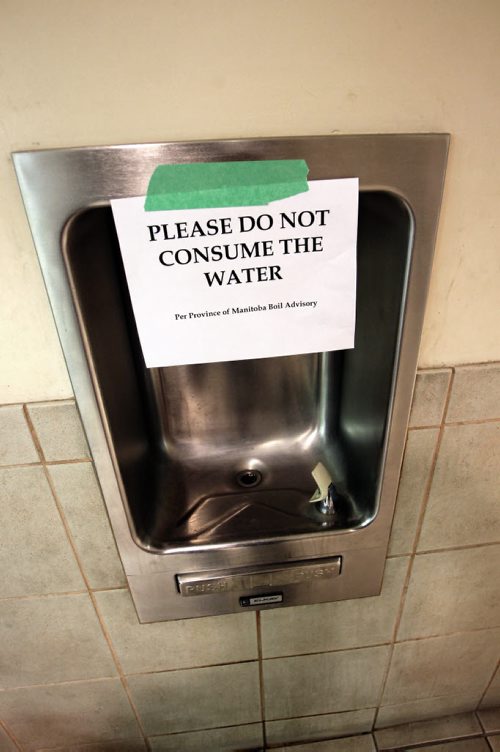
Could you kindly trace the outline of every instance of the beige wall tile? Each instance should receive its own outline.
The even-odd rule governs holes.
[[[77,410],[73,401],[36,403],[28,405],[29,414],[46,460],[50,461],[84,459],[89,457],[89,451]]]
[[[278,748],[276,752],[292,752],[376,752],[376,748],[371,735],[359,736],[335,740],[324,741],[284,748]]]
[[[491,667],[497,659],[500,636],[500,629],[456,634],[451,636],[431,638],[396,644],[384,693],[382,704],[390,704],[426,698],[460,694],[466,687],[468,693],[483,691],[491,674]]]
[[[484,710],[480,710],[478,713],[480,720],[485,732],[490,733],[500,733],[500,707],[496,707],[498,708],[493,708]]]
[[[18,752],[18,747],[14,744],[10,738],[0,725],[0,752]]]
[[[500,545],[424,554],[415,557],[397,639],[402,640],[426,636],[500,626],[500,600],[498,596],[498,578],[500,571]]]
[[[447,426],[444,431],[418,548],[423,550],[500,541],[500,516],[498,512],[500,502],[500,422],[494,423]]]
[[[328,603],[263,611],[261,615],[262,645],[263,657],[270,657],[345,649],[383,643],[391,641],[408,566],[407,557],[387,560],[382,591],[380,596]]]
[[[195,619],[146,624],[140,624],[127,589],[96,593],[97,602],[125,673],[135,673],[183,668],[220,663],[225,663],[258,659],[255,614],[245,613]]]
[[[230,727],[164,736],[152,737],[149,740],[152,752],[207,752],[211,750],[219,752],[230,752],[248,750],[254,751],[263,745],[262,729],[262,723],[256,723]]]
[[[412,749],[418,750],[418,752],[490,752],[487,742],[481,738],[474,739],[469,739],[428,746],[429,745]],[[411,752],[410,748],[407,752]]]
[[[500,419],[500,363],[466,366],[456,368],[448,410],[446,418],[447,422],[493,419]]]
[[[439,430],[434,428],[408,431],[406,446],[389,546],[389,555],[394,555],[410,553],[413,549],[418,521],[430,473]]]
[[[493,707],[500,706],[500,667],[498,667],[492,682],[489,687],[481,703],[481,708],[489,708]]]
[[[389,654],[389,647],[382,646],[355,650],[267,660],[263,664],[266,716],[270,720],[373,707],[377,703]]]
[[[0,642],[1,658],[0,687],[5,688],[64,681],[108,677],[116,674],[115,666],[99,625],[95,612],[88,595],[48,596],[39,598],[17,599],[0,601]]]
[[[118,678],[98,681],[82,682],[33,687],[0,692],[0,716],[4,719],[27,752],[43,748],[113,740],[140,738],[140,732],[126,695]]]
[[[488,741],[491,748],[492,752],[500,752],[500,735],[496,735],[498,736],[488,736]]]
[[[49,470],[57,495],[70,529],[86,575],[92,588],[120,587],[127,583],[118,554],[92,464],[88,462],[49,466]]]
[[[474,710],[482,693],[476,689],[476,693],[441,696],[382,706],[379,710],[375,726],[379,728],[425,719],[431,719],[440,718],[449,714],[455,714]]]
[[[358,710],[274,721],[266,721],[266,736],[268,744],[284,744],[295,742],[311,740],[331,739],[337,736],[344,736],[371,731],[375,714],[375,708]]]
[[[451,373],[451,369],[437,369],[433,370],[426,370],[418,372],[416,378],[412,407],[409,422],[409,427],[432,426],[439,425],[442,419]]]
[[[467,713],[434,720],[410,723],[376,731],[375,738],[379,752],[390,750],[397,750],[403,747],[419,744],[448,740],[477,735],[482,733],[481,726],[473,713]]]
[[[246,663],[150,674],[128,677],[129,686],[147,735],[158,735],[184,731],[194,731],[198,729],[253,723],[261,720],[258,665],[256,661]]]
[[[39,462],[39,458],[26,421],[23,410],[22,405],[11,405],[0,407],[0,465],[4,465]]]
[[[0,548],[0,597],[18,596],[54,592],[72,591],[82,589],[84,585],[72,551],[68,541],[51,492],[42,468],[34,467],[0,469],[0,526],[2,541]]]

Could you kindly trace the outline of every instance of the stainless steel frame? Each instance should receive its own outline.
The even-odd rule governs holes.
[[[238,611],[242,608],[268,608],[373,595],[380,591],[404,444],[442,192],[449,137],[443,134],[312,137],[134,145],[15,153],[14,162],[68,368],[120,554],[141,621],[155,621]],[[151,535],[141,533],[130,502],[130,491],[123,479],[101,375],[96,365],[94,347],[84,304],[86,293],[82,275],[71,260],[74,230],[85,211],[106,207],[110,199],[145,194],[151,173],[159,163],[282,158],[305,158],[310,168],[310,179],[359,176],[362,194],[388,196],[406,210],[408,221],[407,249],[409,261],[401,280],[399,326],[393,343],[394,357],[391,361],[392,386],[385,405],[383,450],[373,491],[373,504],[357,525],[290,530],[280,535],[244,536],[223,540],[195,537],[187,543],[175,539],[162,545]],[[152,373],[152,393],[161,396],[163,388],[180,389],[174,369],[168,374]],[[325,560],[336,562],[334,568],[324,569]],[[384,228],[377,239],[380,246],[384,244]],[[356,419],[361,426],[363,417],[358,409]],[[193,581],[198,590],[188,590]]]

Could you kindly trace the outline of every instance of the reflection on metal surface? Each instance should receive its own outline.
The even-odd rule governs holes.
[[[343,556],[343,576],[283,584],[284,604],[306,603],[375,594],[380,588],[408,417],[446,161],[446,135],[380,135],[142,145],[16,153],[15,164],[67,363],[117,542],[141,621],[181,618],[240,610],[238,595],[230,589],[211,594],[211,598],[182,598],[175,583],[177,573],[229,571],[263,567],[267,571],[291,562]],[[152,170],[161,163],[306,158],[312,179],[360,176],[356,336],[353,351],[146,370],[140,349],[108,199],[145,194]],[[309,501],[316,488],[311,472],[319,462],[327,469],[335,488],[325,511]]]
[[[333,558],[310,562],[295,562],[286,566],[239,572],[196,573],[177,575],[176,579],[180,593],[184,596],[193,596],[213,594],[234,591],[240,593],[257,589],[272,588],[308,583],[320,579],[329,579],[339,576],[341,568],[341,557],[333,557]]]

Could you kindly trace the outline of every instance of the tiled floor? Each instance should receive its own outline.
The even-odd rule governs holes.
[[[420,752],[500,752],[500,707],[471,713],[464,713],[433,720],[416,722],[376,730],[373,734],[366,734],[289,746],[270,746],[266,748],[275,752],[287,751],[292,752],[410,752],[414,750]]]

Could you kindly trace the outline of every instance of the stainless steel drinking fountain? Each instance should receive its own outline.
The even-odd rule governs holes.
[[[312,137],[134,145],[15,153],[14,161],[66,361],[116,539],[140,620],[147,622],[369,596],[380,591],[398,483],[445,172],[448,136],[440,134]],[[354,350],[264,359],[147,369],[142,358],[109,201],[113,198],[145,195],[151,173],[160,163],[305,158],[310,180],[360,177],[356,330]],[[317,485],[311,471],[324,466],[334,482],[316,503],[309,503]]]

